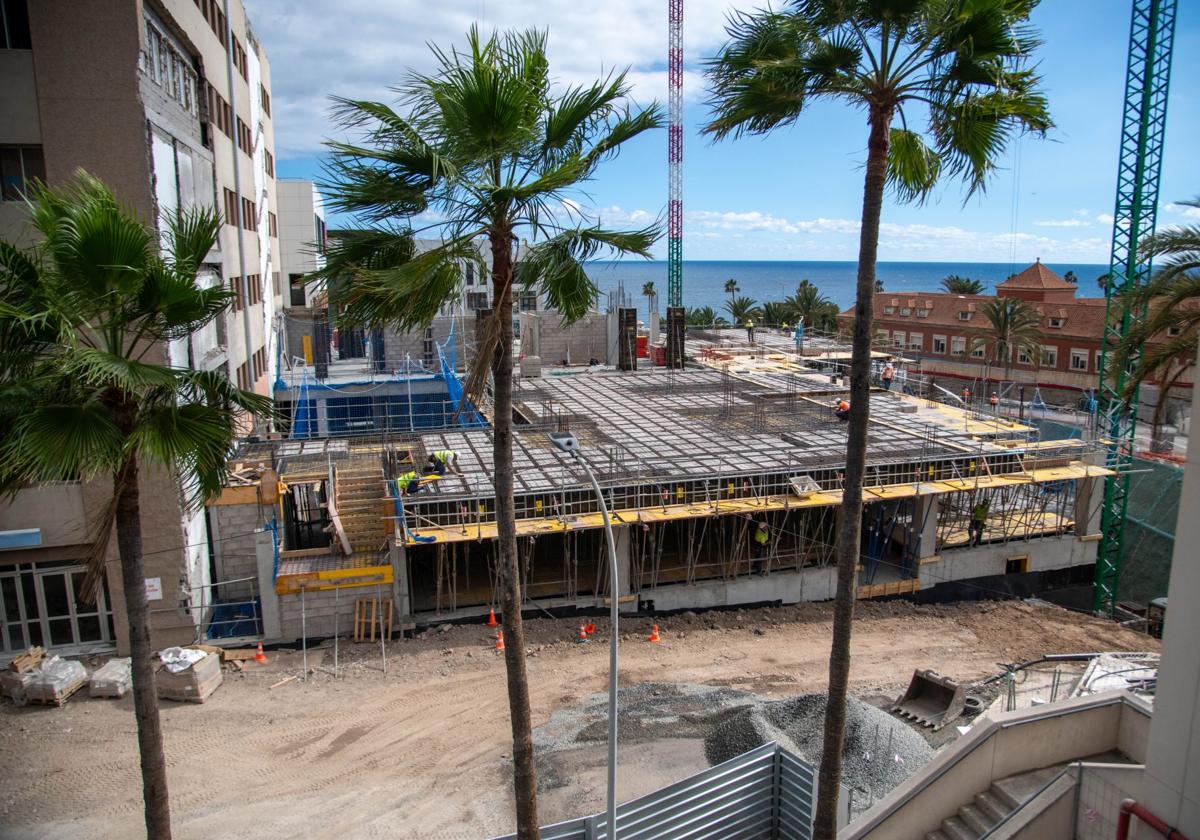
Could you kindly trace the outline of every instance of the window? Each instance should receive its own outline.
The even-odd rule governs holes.
[[[951,337],[951,355],[961,356],[965,354],[966,350],[966,341],[965,337]]]
[[[262,296],[261,275],[247,275],[247,280],[249,300],[249,305],[254,305],[262,302]]]
[[[537,295],[536,291],[521,291],[518,296],[518,311],[536,311],[538,307],[537,302]]]
[[[267,175],[273,178],[275,174],[273,156],[269,150],[264,149],[264,168]]]
[[[905,308],[901,308],[900,313],[903,316],[907,316],[911,315],[912,309],[907,307],[903,307]]]
[[[220,9],[219,0],[194,0],[213,32],[219,39],[224,40],[225,19],[223,13]]]
[[[252,382],[249,375],[249,363],[244,363],[238,366],[236,373],[236,377],[237,387],[243,390],[248,390],[251,386]]]
[[[324,220],[319,216],[314,215],[315,231],[315,240],[316,248],[319,253],[324,254],[326,250],[326,225]]]
[[[1041,349],[1041,366],[1046,368],[1057,369],[1057,348],[1050,346],[1043,346]]]
[[[226,224],[234,225],[238,225],[238,207],[236,194],[231,190],[225,187],[223,191],[224,203],[224,220]]]
[[[488,309],[488,296],[486,292],[471,292],[467,294],[467,309],[474,311]]]
[[[256,382],[266,371],[266,354],[265,347],[260,347],[253,355],[251,359],[251,382]]]
[[[917,317],[927,317],[929,314],[929,310],[924,308],[917,308],[916,313]]]
[[[985,356],[986,348],[984,344],[980,343],[972,346],[970,356],[975,359],[983,359]]]
[[[884,306],[884,315],[893,315],[895,312],[895,308],[891,306]]]
[[[238,117],[236,120],[238,146],[248,156],[253,154],[253,136],[249,127]]]
[[[1018,363],[1025,365],[1031,365],[1034,363],[1028,347],[1019,347],[1017,350],[1017,357]]]
[[[911,332],[908,337],[908,350],[922,351],[924,346],[923,337],[923,333]]]
[[[232,37],[233,51],[233,62],[244,80],[248,80],[247,56],[240,42],[235,36]]]
[[[255,203],[246,198],[242,198],[243,226],[246,230],[253,231],[257,231],[257,216]]]
[[[147,15],[145,19],[146,42],[139,58],[140,68],[145,75],[163,89],[167,96],[173,99],[190,114],[199,114],[198,92],[199,78],[193,67],[195,63],[182,47],[165,34],[159,25]]]
[[[475,272],[475,265],[471,262],[466,262],[464,265],[464,270],[465,282],[468,287],[474,284]]]
[[[289,293],[290,305],[294,307],[304,307],[306,303],[305,287],[303,274],[289,274]]]
[[[947,350],[946,336],[934,335],[932,338],[931,352],[935,354],[945,354]]]
[[[1061,328],[1063,325],[1063,319],[1059,317],[1052,317],[1048,319],[1048,326],[1051,328]]]
[[[0,48],[28,50],[32,48],[27,5],[25,0],[4,0],[0,6],[0,13],[2,28],[0,32]]]
[[[242,291],[241,278],[237,276],[229,278],[228,282],[230,290],[234,296],[231,306],[232,311],[236,312],[240,311],[244,308],[244,304]]]
[[[1177,337],[1181,335],[1183,331],[1181,327],[1173,326],[1168,328],[1166,332],[1168,337]]]
[[[958,316],[959,321],[966,321],[970,320],[972,313],[968,311],[959,311]]]
[[[264,85],[260,84],[260,99],[263,112],[267,117],[271,117],[271,105],[270,96]]]
[[[1080,371],[1087,372],[1089,365],[1089,350],[1083,349],[1073,348],[1070,353],[1070,369],[1074,371]]]
[[[0,201],[20,201],[34,179],[44,181],[46,177],[42,146],[0,146]]]
[[[268,211],[268,232],[270,237],[278,237],[277,224],[277,216],[272,212]]]
[[[905,340],[905,332],[901,331],[892,331],[892,346],[896,348],[903,348]]]

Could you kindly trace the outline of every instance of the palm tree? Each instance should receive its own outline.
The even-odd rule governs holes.
[[[783,324],[789,320],[789,316],[786,308],[783,303],[771,301],[763,303],[761,307],[761,314],[764,325],[777,326]]]
[[[706,306],[697,308],[690,308],[686,310],[685,319],[687,325],[697,327],[707,327],[726,324],[728,323],[723,317],[719,315],[710,307]]]
[[[724,292],[730,296],[731,302],[740,291],[739,283],[735,279],[731,278],[725,281],[724,286]]]
[[[941,284],[942,288],[948,293],[962,295],[977,295],[982,294],[984,287],[983,283],[978,280],[963,277],[956,275],[950,275],[942,279]]]
[[[806,329],[817,328],[822,329],[824,325],[818,322],[822,320],[822,316],[833,303],[819,291],[817,287],[807,280],[803,280],[798,284],[795,294],[785,299],[784,304],[792,318],[803,323]]]
[[[1074,284],[1078,284],[1078,277],[1073,270],[1069,270],[1063,275],[1063,279],[1067,282]]]
[[[736,325],[743,325],[749,320],[762,320],[762,313],[753,299],[746,296],[740,296],[732,298],[725,305],[725,309],[730,315],[732,322]]]
[[[539,287],[567,323],[584,315],[597,293],[583,262],[601,252],[647,256],[661,232],[658,224],[631,233],[605,229],[573,209],[565,219],[563,199],[629,140],[663,123],[658,105],[632,111],[625,103],[630,86],[624,73],[587,85],[552,91],[544,32],[509,32],[484,39],[473,27],[464,51],[433,48],[437,66],[431,75],[412,71],[398,88],[401,110],[379,102],[338,99],[337,112],[345,126],[362,132],[360,143],[331,142],[331,205],[378,227],[379,242],[393,242],[403,252],[412,238],[406,221],[429,210],[430,228],[441,233],[441,244],[387,269],[364,268],[358,255],[330,250],[326,275],[351,277],[342,296],[348,323],[393,323],[401,330],[422,328],[457,291],[458,261],[474,261],[484,272],[478,242],[490,249],[494,313],[482,326],[466,392],[480,395],[490,370],[493,382],[493,455],[506,670],[512,731],[518,837],[538,837],[536,786],[516,544],[512,448],[512,286]],[[531,243],[517,263],[514,252],[523,238]]]
[[[648,281],[643,284],[642,295],[647,298],[648,306],[648,317],[654,310],[654,300],[656,297],[655,285],[653,281]]]
[[[159,840],[172,836],[165,760],[156,693],[142,546],[139,474],[144,464],[171,469],[196,504],[221,489],[230,446],[244,412],[270,414],[270,400],[233,387],[224,375],[154,363],[153,355],[169,341],[184,338],[221,314],[232,297],[219,283],[203,289],[197,283],[197,272],[217,238],[220,222],[210,210],[187,214],[168,222],[166,253],[160,256],[158,235],[120,207],[106,186],[81,172],[73,183],[55,192],[40,186],[30,196],[30,220],[42,240],[29,252],[0,241],[0,420],[0,490],[10,494],[34,482],[111,477],[114,494],[98,525],[80,597],[92,600],[104,574],[104,561],[114,524],[129,626],[134,706],[141,766],[147,837]]]
[[[1030,303],[1019,299],[1003,297],[989,300],[980,306],[979,311],[987,325],[985,329],[977,331],[970,337],[969,355],[981,349],[985,352],[985,362],[988,368],[999,366],[1003,367],[1005,380],[1009,378],[1014,352],[1038,357],[1044,336],[1041,326],[1042,317]]]
[[[837,99],[866,112],[868,130],[851,373],[851,417],[848,432],[842,520],[838,542],[839,569],[830,666],[830,679],[815,835],[820,840],[833,838],[841,769],[849,647],[862,513],[861,487],[867,437],[871,339],[881,208],[885,187],[891,185],[902,201],[925,198],[943,174],[965,179],[968,197],[983,188],[1014,129],[1044,133],[1051,125],[1036,74],[1028,66],[1039,40],[1027,22],[1036,0],[976,0],[970,4],[948,0],[793,0],[783,9],[733,14],[727,27],[729,42],[709,64],[712,116],[704,131],[719,138],[769,132],[796,122],[811,101]],[[913,127],[922,116],[929,122],[925,137]]]
[[[1200,322],[1200,224],[1174,227],[1149,236],[1141,244],[1141,252],[1147,260],[1163,257],[1167,260],[1147,284],[1125,290],[1124,295],[1134,312],[1146,312],[1146,317],[1135,321],[1113,350],[1108,362],[1110,371],[1128,370],[1120,397],[1127,403],[1134,403],[1140,385],[1149,380],[1158,380],[1159,391],[1152,422],[1152,446],[1157,444],[1171,388],[1194,361]],[[1200,209],[1200,198],[1182,204]]]

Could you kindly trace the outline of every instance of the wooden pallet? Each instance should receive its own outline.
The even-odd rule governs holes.
[[[68,686],[62,692],[57,692],[52,696],[31,696],[27,689],[26,698],[27,702],[31,705],[43,705],[61,707],[71,696],[88,683],[88,679],[86,675],[76,682]]]
[[[27,672],[37,668],[44,656],[44,652],[43,648],[39,646],[34,646],[10,660],[8,668],[18,674]]]
[[[376,638],[376,628],[378,623],[380,635],[392,636],[392,602],[390,598],[383,599],[381,612],[380,598],[364,598],[356,600],[353,635],[353,642],[374,642]]]

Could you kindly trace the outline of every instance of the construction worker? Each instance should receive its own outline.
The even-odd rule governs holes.
[[[981,542],[986,521],[990,505],[987,499],[981,499],[974,507],[972,511],[969,527],[969,545],[973,546],[977,545]]]
[[[884,389],[890,391],[895,375],[895,369],[891,361],[889,359],[884,366],[881,375],[881,379]]]
[[[770,532],[769,527],[766,521],[760,521],[753,536],[754,542],[754,554],[755,558],[754,565],[754,571],[760,575],[765,575],[765,564],[764,559],[768,551],[768,546],[770,539]]]
[[[752,319],[748,319],[745,323],[745,327],[747,334],[748,343],[753,344],[755,339],[754,332],[755,328]]]
[[[440,476],[444,476],[448,470],[457,475],[462,475],[461,471],[458,465],[458,456],[456,451],[447,449],[443,450],[436,450],[429,456],[427,468],[430,471]]]
[[[998,408],[999,402],[998,393],[993,392],[989,398],[989,402],[993,412],[996,412]]]
[[[850,403],[843,398],[841,398],[837,401],[834,413],[839,421],[844,422],[848,421],[850,407]]]
[[[395,481],[397,490],[400,495],[413,495],[421,490],[420,476],[416,470],[411,470],[399,476]]]
[[[969,404],[971,400],[971,392],[968,387],[964,386],[962,390],[962,399],[964,406]]]

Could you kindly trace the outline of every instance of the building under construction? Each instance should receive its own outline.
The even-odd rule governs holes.
[[[848,387],[838,371],[846,347],[811,345],[803,353],[781,351],[789,338],[758,337],[754,346],[713,335],[689,339],[698,361],[681,370],[617,371],[595,367],[548,370],[515,383],[514,483],[523,596],[530,609],[560,611],[603,609],[611,596],[600,506],[583,470],[549,441],[551,431],[574,432],[603,489],[613,521],[623,609],[653,611],[832,598],[836,581],[835,543],[848,425],[835,418],[834,405]],[[358,613],[410,626],[484,614],[500,602],[491,427],[476,423],[414,432],[270,441],[245,445],[233,465],[244,486],[231,486],[212,503],[216,576],[228,583],[224,601],[254,605],[257,631],[270,640],[346,632]],[[1033,429],[997,415],[955,408],[922,395],[917,382],[871,394],[859,597],[1030,594],[1046,576],[1094,564],[1103,469],[1095,445],[1083,440],[1039,441]],[[457,452],[459,470],[398,499],[394,480],[444,448]]]

